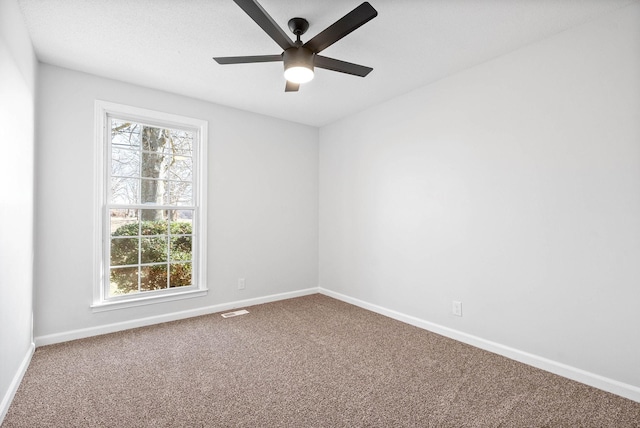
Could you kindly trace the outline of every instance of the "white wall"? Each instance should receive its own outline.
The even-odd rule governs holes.
[[[637,3],[604,18],[527,47],[389,101],[320,130],[320,286],[355,299],[530,354],[632,387],[640,401],[640,126],[640,7]],[[463,301],[463,318],[451,316],[451,300]]]
[[[34,308],[36,316],[34,330],[37,344],[98,333],[104,326],[136,320],[184,311],[188,314],[215,305],[317,287],[318,233],[318,129],[127,84],[48,65],[42,65],[39,71],[39,81],[36,196],[37,201]],[[207,120],[209,124],[208,161],[208,276],[209,294],[204,297],[92,314],[93,243],[94,151],[94,103],[96,99],[109,101]],[[246,289],[237,291],[238,277],[246,277]],[[88,328],[75,336],[67,333]]]
[[[0,1],[0,424],[2,420],[32,352],[32,335],[33,223],[33,183],[34,111],[36,60],[17,2],[11,1]]]

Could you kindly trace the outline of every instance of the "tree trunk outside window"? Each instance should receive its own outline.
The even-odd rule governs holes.
[[[152,127],[143,127],[142,132],[142,138],[143,150],[149,153],[143,153],[141,169],[141,174],[143,178],[141,181],[141,197],[143,203],[162,203],[162,199],[166,192],[166,181],[160,180],[161,176],[162,163],[164,159],[163,151],[165,146],[169,145],[171,139],[170,130]],[[160,220],[163,219],[162,210],[146,209],[142,211],[141,220],[148,221]]]

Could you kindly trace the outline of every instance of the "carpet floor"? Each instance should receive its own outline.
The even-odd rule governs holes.
[[[219,313],[38,348],[1,427],[310,427],[640,427],[640,404],[321,295],[312,295],[247,308],[250,314],[224,319]]]

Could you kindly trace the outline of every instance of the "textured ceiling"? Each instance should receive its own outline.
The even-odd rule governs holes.
[[[588,21],[639,0],[369,0],[378,11],[378,17],[323,51],[323,55],[372,67],[374,72],[363,78],[317,69],[315,80],[302,86],[299,93],[284,93],[283,63],[267,63],[221,66],[212,60],[213,56],[280,54],[281,50],[232,0],[19,0],[39,61],[102,76],[315,126],[321,126],[393,97]],[[307,40],[360,4],[362,0],[260,0],[260,4],[288,34],[287,22],[291,17],[300,16],[310,21],[310,28],[302,40]]]

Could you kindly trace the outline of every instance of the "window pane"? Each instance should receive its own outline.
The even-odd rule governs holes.
[[[113,176],[138,177],[140,173],[140,153],[137,151],[112,147],[112,158],[111,167],[112,169],[111,173]]]
[[[167,288],[167,264],[158,264],[160,265],[144,266],[141,267],[141,282],[140,287],[141,291],[147,291],[163,289]]]
[[[141,182],[141,196],[143,204],[154,204],[163,205],[167,199],[168,188],[166,181],[162,180],[142,179]]]
[[[166,156],[163,167],[166,172],[164,177],[173,180],[186,181],[191,182],[192,178],[193,165],[192,158],[187,156]]]
[[[179,155],[191,155],[193,151],[193,133],[188,131],[171,130],[171,139],[170,143],[165,148],[164,152],[168,154]]]
[[[178,227],[172,225],[175,223],[187,223],[190,225],[189,228],[190,231],[193,220],[194,214],[194,210],[171,210],[170,215],[170,219],[172,226],[172,234],[173,232],[173,227]],[[192,232],[187,232],[190,233]]]
[[[122,148],[126,147],[131,148],[139,148],[140,142],[140,126],[135,123],[115,119],[111,119],[111,125],[112,147],[117,147]]]
[[[111,238],[110,255],[110,263],[112,266],[131,265],[138,265],[138,252],[139,238]]]
[[[192,186],[190,182],[171,182],[170,193],[170,204],[180,206],[188,206],[193,205],[192,190]]]
[[[165,235],[164,237],[142,238],[141,243],[141,263],[149,263],[166,262],[168,249],[167,246],[167,238]]]
[[[142,219],[141,232],[142,235],[167,235],[167,211],[160,209],[142,209],[141,212]]]
[[[170,270],[171,273],[170,278],[170,287],[175,287],[188,286],[192,284],[192,263],[176,263],[171,265]]]
[[[170,251],[171,261],[192,261],[192,235],[185,235],[183,236],[170,236]]]
[[[150,153],[142,152],[142,159],[141,176],[145,178],[164,178],[161,174],[167,167],[165,164],[163,167],[163,161],[164,157],[162,154],[154,153]]]
[[[111,268],[110,281],[109,296],[114,296],[138,292],[138,267],[127,267],[125,268]]]
[[[161,128],[146,126],[142,126],[142,150],[146,151],[157,152],[162,152],[164,148],[169,146],[171,137],[170,134],[170,130]]]
[[[138,220],[137,216],[138,210],[134,209],[109,209],[110,223],[110,232],[111,236],[133,236],[138,234]]]
[[[120,204],[124,205],[129,204],[134,204],[138,203],[138,191],[140,184],[140,179],[122,178],[113,177],[111,180],[111,194],[110,203],[115,204]]]

